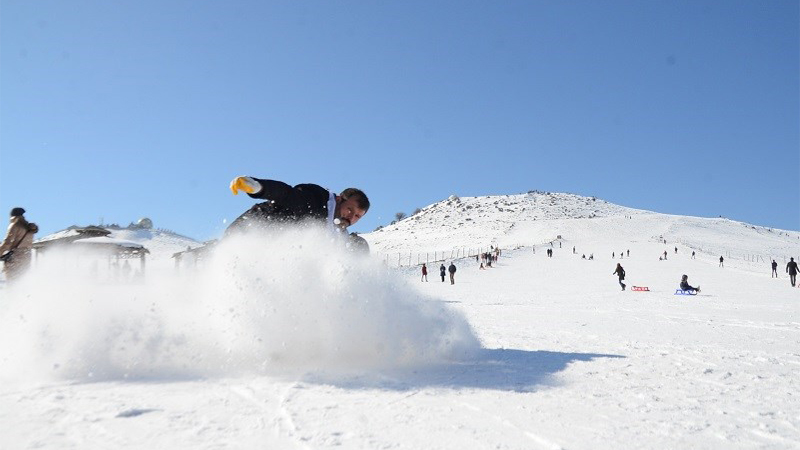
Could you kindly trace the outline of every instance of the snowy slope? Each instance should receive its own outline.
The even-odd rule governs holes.
[[[376,247],[416,249],[437,245],[465,246],[479,238],[537,243],[536,247],[505,251],[494,268],[480,271],[473,258],[457,259],[456,285],[440,281],[435,270],[421,283],[418,266],[387,270],[380,259],[350,259],[327,236],[297,236],[224,246],[206,270],[150,276],[142,286],[97,286],[36,272],[23,284],[0,294],[0,448],[150,449],[277,448],[285,449],[466,448],[544,449],[796,449],[800,440],[800,377],[800,288],[791,288],[781,259],[777,278],[770,278],[769,263],[743,257],[748,250],[800,257],[796,231],[769,230],[726,220],[662,215],[605,204],[601,209],[578,197],[565,195],[554,202],[539,199],[538,206],[494,204],[499,197],[471,199],[473,220],[442,230],[456,216],[448,202],[430,206],[424,220],[406,221],[367,236]],[[618,262],[626,268],[628,286],[649,286],[650,292],[621,291],[612,270]],[[703,290],[695,297],[673,295],[682,273]],[[718,266],[720,250],[741,251]],[[537,220],[515,220],[513,215],[530,214]],[[583,218],[570,215],[583,202]],[[503,220],[493,220],[489,204]],[[580,258],[594,252],[593,262]],[[666,249],[668,260],[657,259]]]
[[[555,193],[529,193],[527,194],[459,198],[455,196],[422,209],[419,213],[374,232],[362,235],[374,251],[381,254],[441,252],[457,248],[487,248],[491,245],[509,248],[534,245],[554,241],[560,236],[565,240],[584,239],[599,239],[608,243],[595,249],[587,249],[586,253],[621,251],[620,243],[629,242],[678,242],[699,252],[743,258],[759,255],[763,258],[786,258],[800,248],[800,232],[764,228],[722,218],[705,218],[669,215],[619,206],[592,197]]]

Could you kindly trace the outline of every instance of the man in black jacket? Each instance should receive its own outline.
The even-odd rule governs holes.
[[[295,223],[306,220],[318,221],[338,231],[345,231],[347,227],[354,224],[367,213],[370,204],[366,194],[357,188],[349,188],[337,195],[326,189],[314,184],[300,184],[293,187],[280,181],[261,179],[240,175],[231,182],[230,187],[235,196],[240,191],[247,193],[251,198],[268,200],[255,205],[232,222],[226,233],[270,226],[276,223]]]
[[[791,256],[790,261],[787,265],[786,270],[790,276],[790,283],[792,287],[796,287],[796,278],[798,271],[798,265]]]

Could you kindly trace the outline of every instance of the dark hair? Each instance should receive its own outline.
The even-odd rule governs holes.
[[[359,189],[355,188],[348,188],[341,192],[340,196],[344,202],[345,201],[352,198],[357,202],[358,207],[364,210],[365,212],[369,210],[370,204],[369,200],[365,193]]]
[[[16,207],[11,210],[10,215],[12,217],[22,216],[25,212],[26,211],[22,208],[20,207]]]

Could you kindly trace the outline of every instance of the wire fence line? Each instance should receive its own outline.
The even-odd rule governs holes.
[[[715,256],[721,256],[728,260],[738,260],[756,263],[770,263],[774,260],[777,262],[782,261],[784,264],[789,262],[790,258],[795,257],[800,257],[800,255],[769,255],[746,252],[739,252],[728,249],[722,249],[711,247],[707,247],[699,245],[695,242],[689,242],[679,238],[678,242],[687,247],[699,252]]]
[[[395,252],[373,252],[387,267],[407,267],[446,261],[478,256],[485,253],[490,253],[500,249],[500,251],[523,249],[524,248],[534,248],[541,245],[548,245],[553,242],[559,241],[561,237],[543,241],[537,244],[523,244],[505,245],[502,248],[496,245],[491,245],[483,247],[459,247],[447,250],[424,252],[413,251]]]
[[[485,253],[492,252],[499,247],[495,245],[481,247],[459,247],[447,250],[424,252],[415,251],[393,252],[376,252],[374,253],[387,267],[405,267],[418,266],[424,263],[427,264],[478,256]],[[679,238],[677,242],[690,249],[713,256],[722,256],[727,260],[738,260],[753,263],[770,263],[774,260],[784,264],[788,263],[791,257],[800,258],[800,253],[796,256],[788,255],[768,255],[744,252],[738,252],[727,249],[721,249],[699,245],[695,242],[689,242]],[[556,242],[562,241],[561,236],[552,239],[544,240],[535,244],[517,244],[504,246],[500,251],[530,248],[534,249],[539,246],[547,246]]]

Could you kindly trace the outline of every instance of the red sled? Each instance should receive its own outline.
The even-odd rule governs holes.
[[[631,288],[632,291],[646,291],[650,292],[649,287],[645,287],[633,286]]]

